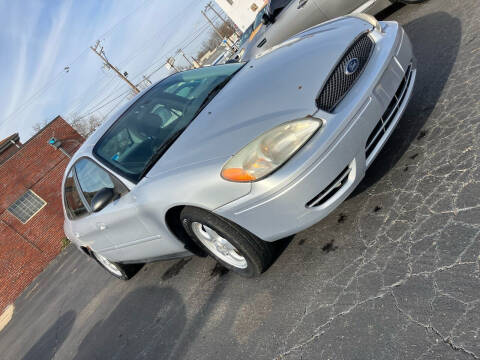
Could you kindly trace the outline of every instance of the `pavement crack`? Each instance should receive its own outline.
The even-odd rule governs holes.
[[[480,357],[473,352],[453,342],[450,336],[443,336],[440,331],[430,324],[426,324],[419,321],[415,319],[409,314],[400,308],[398,301],[395,295],[392,290],[391,294],[394,300],[395,307],[399,312],[402,315],[410,322],[415,324],[433,333],[441,339],[443,343],[449,346],[452,350],[461,352],[468,355],[474,359],[480,360]]]

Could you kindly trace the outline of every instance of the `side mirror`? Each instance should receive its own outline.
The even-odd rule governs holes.
[[[114,190],[111,188],[102,188],[101,190],[97,192],[91,201],[91,208],[93,212],[97,212],[101,210],[106,206],[114,199],[115,195]]]

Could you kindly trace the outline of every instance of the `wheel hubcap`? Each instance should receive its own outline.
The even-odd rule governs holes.
[[[216,256],[225,262],[232,266],[243,269],[247,267],[247,261],[233,245],[226,239],[221,236],[214,230],[205,225],[197,222],[192,222],[192,230],[200,241]]]
[[[123,275],[121,271],[118,267],[118,266],[113,263],[103,256],[99,254],[95,253],[95,256],[102,265],[110,272],[116,275],[121,276]]]

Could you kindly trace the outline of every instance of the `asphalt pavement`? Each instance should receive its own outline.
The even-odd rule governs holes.
[[[259,278],[243,279],[215,265],[215,261],[195,257],[146,265],[133,280],[125,282],[110,277],[92,260],[69,247],[31,285],[16,302],[13,318],[0,335],[0,359],[270,359],[480,359],[480,35],[480,0],[431,0],[424,4],[401,7],[381,15],[403,24],[412,41],[418,62],[418,79],[411,102],[397,129],[355,193],[325,220],[285,241],[287,246],[273,266]]]

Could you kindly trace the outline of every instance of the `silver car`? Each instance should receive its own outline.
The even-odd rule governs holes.
[[[236,60],[247,60],[268,49],[284,41],[290,37],[310,27],[334,18],[352,13],[365,13],[374,15],[396,2],[400,2],[410,4],[422,2],[426,0],[270,0],[266,6],[259,12],[253,24],[253,31],[249,36],[249,40],[243,44],[235,57]]]
[[[398,123],[411,96],[417,72],[410,40],[397,22],[378,22],[371,16],[363,14],[336,19],[310,29],[269,50],[250,62],[221,65],[177,73],[159,82],[135,98],[102,126],[82,145],[67,167],[63,183],[66,236],[82,251],[92,256],[111,274],[124,279],[129,278],[139,263],[206,252],[226,267],[244,276],[255,276],[266,270],[273,260],[274,242],[309,227],[328,215],[354,190]]]

